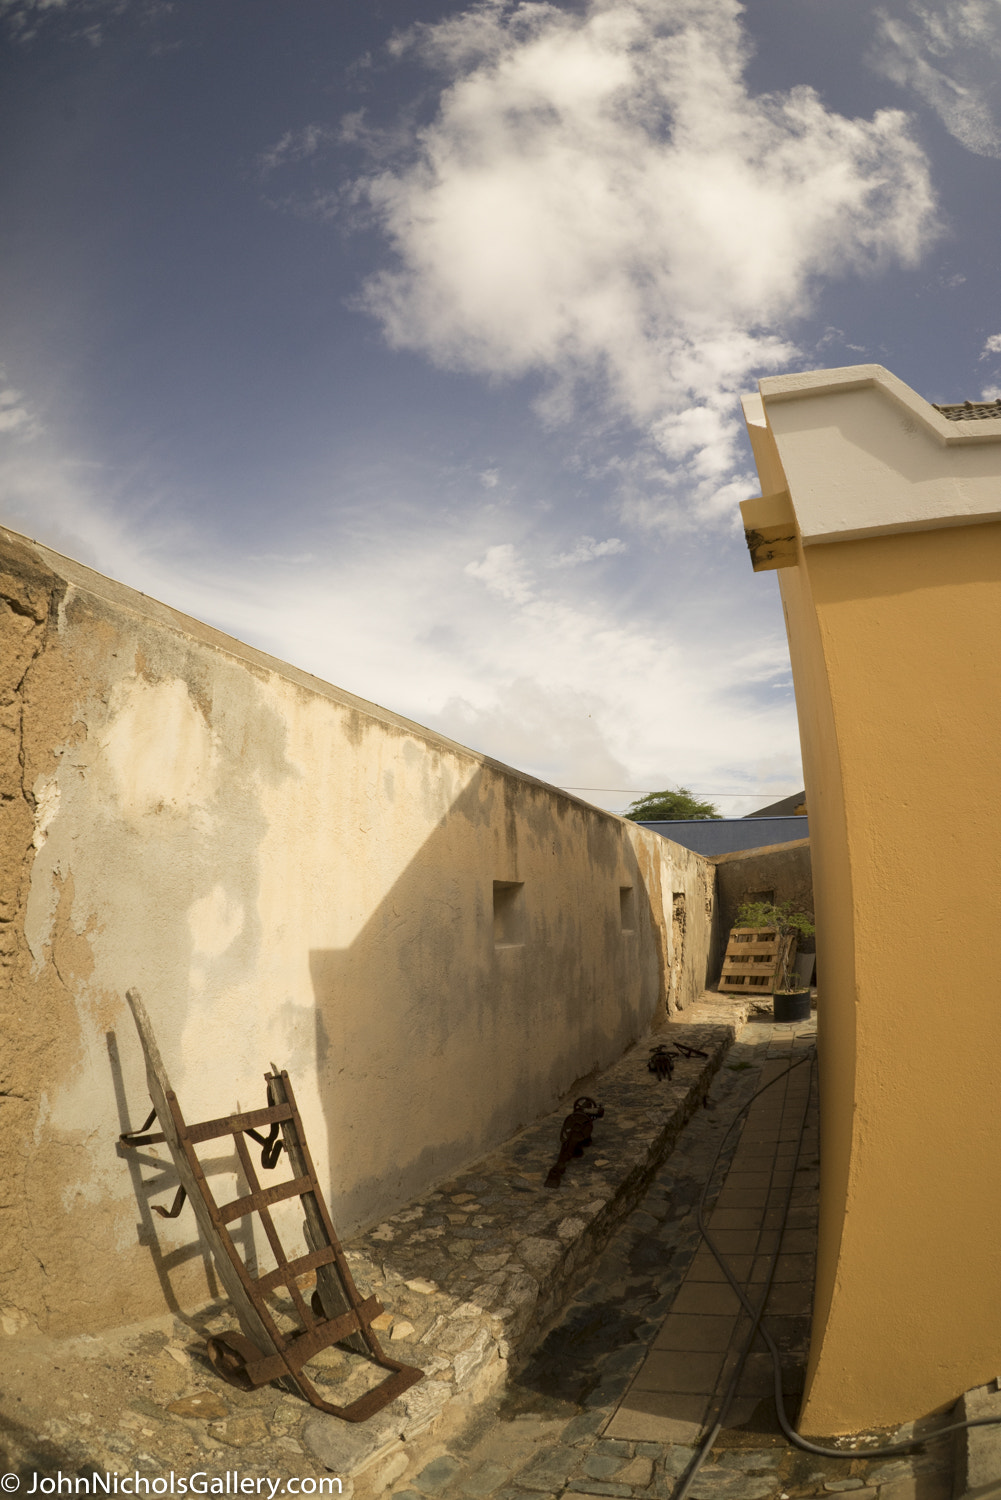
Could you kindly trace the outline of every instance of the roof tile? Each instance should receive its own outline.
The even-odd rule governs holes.
[[[988,402],[974,402],[968,401],[952,404],[934,404],[936,410],[951,421],[992,419],[1001,417],[1001,399]]]

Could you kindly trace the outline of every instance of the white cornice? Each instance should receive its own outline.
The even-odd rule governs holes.
[[[879,388],[917,419],[936,440],[949,447],[1001,441],[1001,419],[952,420],[946,417],[898,377],[881,365],[870,364],[762,378],[758,383],[761,396],[767,406],[782,402],[870,388]]]
[[[768,492],[788,489],[799,540],[806,545],[1001,520],[1001,417],[951,421],[881,365],[863,365],[765,378],[759,383],[760,405],[753,398],[746,403],[746,415],[763,487]]]

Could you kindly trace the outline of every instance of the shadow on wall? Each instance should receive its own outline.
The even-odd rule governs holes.
[[[327,1166],[328,1200],[342,1237],[375,1222],[554,1107],[580,1080],[619,1057],[664,1012],[668,974],[676,991],[688,985],[683,946],[685,894],[663,886],[664,845],[551,790],[486,765],[454,801],[348,947],[310,952],[315,1011],[316,1089],[328,1139],[310,1141],[313,1154]],[[209,1255],[198,1239],[162,1244],[163,1224],[152,1216],[151,1199],[168,1204],[177,1184],[172,1166],[146,1150],[119,1152],[131,1173],[141,1221],[137,1227],[170,1308],[179,1311],[174,1276],[202,1256],[211,1296],[217,1293]],[[122,1130],[137,1127],[145,1096],[128,1111],[114,1034],[107,1041]],[[251,1217],[232,1228],[244,1259],[256,1263]],[[233,1173],[230,1157],[203,1163],[208,1172]],[[666,908],[673,906],[674,937],[668,949]],[[695,860],[702,896],[709,867]]]
[[[0,635],[9,644],[20,754],[4,761],[6,850],[0,893],[14,941],[0,998],[13,1007],[7,1078],[14,1149],[0,1157],[0,1188],[12,1211],[0,1217],[0,1304],[27,1326],[77,1331],[147,1316],[167,1299],[197,1299],[209,1271],[183,1216],[167,1224],[150,1215],[148,1199],[174,1189],[155,1150],[124,1163],[113,1152],[117,1133],[149,1112],[140,1054],[121,999],[131,985],[144,992],[167,1067],[192,1122],[261,1101],[261,1074],[272,1057],[290,1070],[337,1225],[347,1233],[377,1219],[554,1107],[575,1082],[615,1060],[660,1017],[695,998],[705,983],[713,908],[712,866],[700,856],[292,669],[27,541],[0,531]],[[66,1203],[89,1212],[89,1235],[80,1236]]]
[[[316,1051],[319,1092],[328,1126],[328,1158],[339,1225],[348,1233],[395,1208],[551,1109],[579,1078],[615,1059],[650,1026],[664,997],[666,948],[659,856],[638,854],[628,833],[606,815],[488,765],[477,771],[347,948],[313,950],[309,958],[316,1004]]]
[[[809,838],[793,842],[719,855],[713,861],[716,867],[718,920],[711,969],[715,982],[719,975],[730,930],[734,926],[737,909],[745,901],[753,899],[769,901],[779,905],[789,902],[798,910],[814,912],[814,899],[810,843]]]
[[[136,1227],[138,1243],[148,1248],[168,1309],[175,1315],[181,1314],[181,1307],[172,1287],[171,1273],[180,1266],[199,1257],[202,1261],[207,1285],[212,1296],[218,1296],[218,1285],[210,1251],[199,1236],[195,1242],[164,1250],[157,1233],[152,1210],[152,1199],[167,1191],[177,1192],[178,1175],[169,1156],[162,1160],[148,1150],[126,1149],[118,1142],[115,1147],[116,1155],[128,1167],[140,1219]],[[130,1119],[116,1033],[110,1031],[105,1037],[119,1120],[120,1133],[127,1133],[135,1128]],[[155,1176],[144,1176],[143,1168],[154,1171]],[[155,1121],[148,1127],[154,1132],[160,1129]]]

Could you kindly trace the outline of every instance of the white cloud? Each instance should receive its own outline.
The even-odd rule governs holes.
[[[540,0],[485,0],[439,23],[416,26],[394,41],[396,55],[412,52],[447,75],[436,114],[395,165],[376,167],[355,183],[355,198],[368,202],[396,255],[395,265],[369,278],[362,299],[394,346],[421,351],[442,366],[508,378],[541,373],[548,383],[540,408],[549,419],[566,418],[582,386],[601,388],[608,410],[631,421],[664,462],[666,485],[707,517],[719,512],[713,497],[732,482],[740,428],[736,398],[759,374],[797,362],[789,326],[808,306],[817,280],[915,261],[935,233],[933,197],[925,161],[900,111],[881,111],[869,122],[835,115],[809,87],[754,98],[741,77],[747,49],[735,0],[597,0],[569,11]],[[649,501],[650,520],[671,506]]]
[[[27,403],[23,392],[8,384],[5,371],[0,366],[0,433],[13,435],[23,441],[30,441],[38,437],[44,429],[40,419]]]
[[[0,0],[0,15],[20,30],[28,25],[31,19],[47,12],[65,10],[70,0]]]
[[[789,780],[782,768],[797,761],[798,741],[793,709],[769,684],[788,675],[788,659],[777,610],[753,580],[746,598],[714,597],[712,610],[684,604],[668,558],[651,610],[628,604],[614,575],[615,554],[607,554],[610,569],[531,567],[528,557],[551,558],[560,550],[530,515],[509,516],[514,540],[497,544],[494,497],[437,516],[389,506],[363,508],[346,521],[332,512],[326,536],[316,527],[309,547],[261,547],[262,536],[248,531],[246,547],[214,548],[205,533],[179,519],[171,505],[142,497],[104,465],[66,461],[48,432],[31,445],[0,437],[0,519],[99,571],[329,681],[557,784],[616,788],[673,782],[710,787],[766,786],[759,764]],[[631,798],[597,791],[582,794],[604,806],[621,809]]]
[[[128,9],[130,0],[0,0],[0,18],[18,40],[25,43],[33,40],[47,21],[59,20],[67,27],[70,35],[80,38],[97,47],[103,41],[102,23]],[[154,12],[159,8],[149,4],[147,0],[146,12]]]
[[[891,80],[912,91],[937,113],[947,131],[968,150],[980,156],[1001,158],[1001,5],[993,0],[938,0],[934,6],[919,0],[897,0],[879,11],[878,39],[872,58],[875,67]]]
[[[552,567],[571,567],[603,557],[623,553],[628,550],[627,544],[618,538],[610,538],[600,543],[592,536],[582,536],[570,551],[558,554],[552,561]]]
[[[265,175],[280,167],[304,160],[316,154],[320,147],[330,142],[334,137],[334,133],[322,125],[314,123],[306,126],[298,131],[286,131],[276,143],[258,155],[257,161],[260,172]]]
[[[438,726],[454,739],[484,751],[505,763],[531,768],[541,779],[553,781],[568,774],[568,768],[596,788],[614,788],[626,784],[627,767],[608,745],[605,732],[605,704],[601,697],[576,687],[562,688],[526,677],[504,683],[502,693],[479,705],[459,696],[448,699],[436,716]],[[609,806],[622,806],[623,798],[612,796]]]
[[[983,346],[980,357],[981,361],[991,355],[997,354],[1001,354],[1001,333],[988,337]]]
[[[490,548],[482,563],[467,566],[464,573],[484,584],[499,606],[496,614],[485,614],[470,600],[464,607],[467,651],[466,685],[434,714],[434,724],[448,734],[560,784],[614,788],[646,785],[655,766],[661,787],[672,780],[734,788],[747,778],[734,769],[750,761],[777,763],[784,780],[799,778],[797,736],[791,703],[764,702],[773,680],[788,681],[788,653],[780,631],[745,630],[718,599],[711,619],[698,609],[652,619],[626,618],[619,603],[592,588],[577,598],[552,573],[545,588],[533,579],[514,543]],[[630,799],[595,794],[592,799],[617,810]],[[765,786],[769,778],[752,777],[751,786]]]
[[[467,563],[464,572],[471,577],[480,579],[494,595],[515,604],[528,603],[533,596],[531,579],[517,555],[515,548],[512,544],[503,544],[490,547],[481,561]]]

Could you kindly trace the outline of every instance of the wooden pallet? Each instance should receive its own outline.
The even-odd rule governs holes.
[[[794,955],[795,938],[791,936],[783,938],[777,929],[732,928],[730,934],[717,990],[724,993],[770,995],[774,993],[776,977],[781,968],[780,960],[786,955],[790,964]]]

